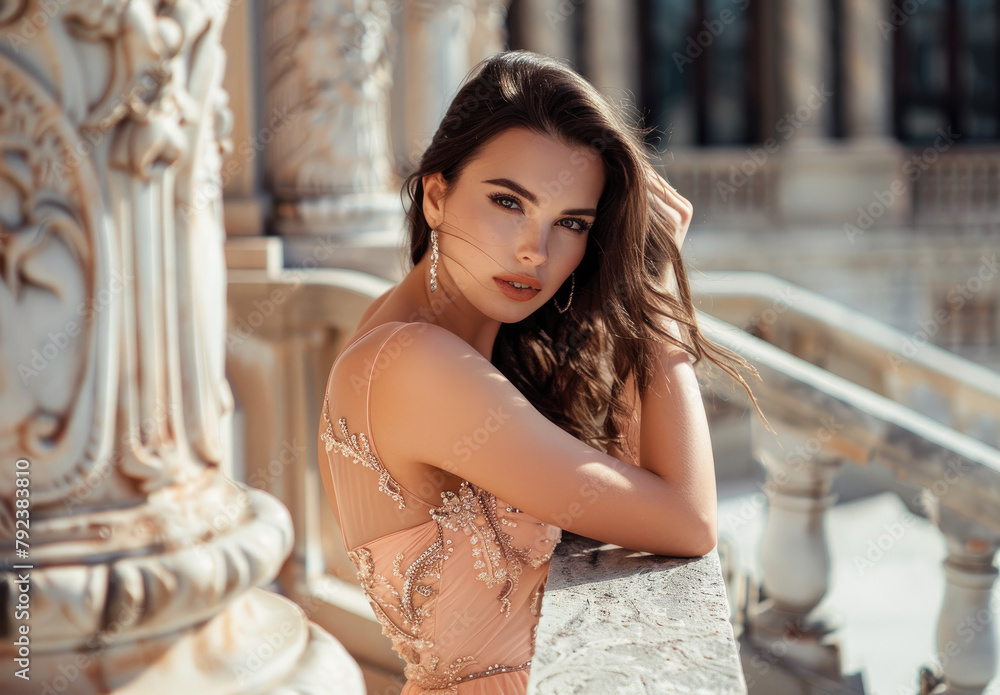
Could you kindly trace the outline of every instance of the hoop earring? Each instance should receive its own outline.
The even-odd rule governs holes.
[[[437,289],[437,273],[439,257],[439,252],[437,232],[437,229],[432,229],[430,235],[432,249],[431,254],[430,281],[430,290],[433,294]]]
[[[552,300],[557,310],[560,314],[564,313],[569,309],[572,302],[573,297],[573,293],[575,289],[575,270],[571,275],[571,290],[569,298],[565,307],[561,309],[556,301],[555,296],[553,296]]]

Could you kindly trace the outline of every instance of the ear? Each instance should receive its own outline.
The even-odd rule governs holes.
[[[447,192],[447,183],[440,171],[436,173],[422,177],[423,193],[423,200],[422,207],[425,218],[430,228],[437,228],[444,220],[444,203]]]

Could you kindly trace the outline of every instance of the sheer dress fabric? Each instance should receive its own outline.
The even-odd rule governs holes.
[[[380,324],[347,346],[333,366],[322,406],[320,463],[329,466],[344,546],[381,628],[405,662],[403,695],[432,694],[466,695],[494,693],[525,694],[551,554],[561,538],[561,530],[519,510],[469,482],[441,493],[441,499],[429,501],[400,485],[381,462],[369,424],[372,377],[381,368],[380,357],[394,335],[409,323],[390,328],[393,324]],[[357,369],[339,381],[356,385],[339,391],[345,396],[338,401],[330,386],[351,349],[377,332],[385,337],[374,359],[367,362],[366,389],[357,389]],[[384,533],[388,519],[403,519],[396,530]],[[374,538],[350,548],[347,538]],[[364,402],[352,395],[363,392]]]

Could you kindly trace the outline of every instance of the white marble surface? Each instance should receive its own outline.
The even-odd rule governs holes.
[[[747,693],[729,616],[729,606],[716,549],[702,558],[673,558],[624,549],[565,532],[554,554],[542,607],[528,690],[530,695],[577,693],[628,694],[651,693]]]

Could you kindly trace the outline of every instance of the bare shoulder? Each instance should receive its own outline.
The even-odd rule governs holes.
[[[364,312],[356,328],[356,331],[360,332],[363,328],[372,318],[379,309],[385,302],[390,295],[396,288],[396,286],[394,286],[388,290],[371,302]]]
[[[462,358],[477,358],[489,364],[478,352],[455,334],[434,324],[396,320],[389,320],[367,326],[353,336],[338,358],[331,375],[332,382],[350,379],[356,392],[359,384],[368,380],[379,381],[381,389],[387,389],[395,396],[424,387],[427,381],[440,383],[458,364],[467,364]]]

